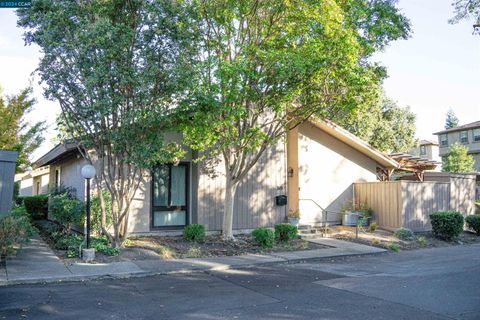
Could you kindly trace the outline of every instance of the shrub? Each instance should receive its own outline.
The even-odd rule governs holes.
[[[426,237],[425,236],[421,236],[417,238],[417,242],[421,245],[419,246],[426,247],[428,245],[428,241]]]
[[[296,238],[298,233],[298,231],[297,226],[283,223],[284,224],[279,224],[275,225],[275,238],[277,242],[288,242],[288,241]]]
[[[17,249],[18,249],[32,237],[34,233],[34,229],[29,222],[28,218],[24,216],[12,216],[11,215],[0,218],[0,256],[7,256],[15,253]]]
[[[70,231],[72,226],[76,224],[81,224],[84,220],[84,204],[79,200],[70,198],[69,193],[66,193],[50,197],[49,206],[49,211],[54,219],[60,223],[68,231]]]
[[[27,212],[33,220],[34,219],[44,219],[47,217],[48,211],[48,196],[46,195],[37,195],[35,196],[23,197],[23,203]]]
[[[370,232],[374,232],[377,228],[377,224],[376,222],[372,222],[369,226],[369,230]]]
[[[398,252],[400,251],[400,247],[397,243],[393,242],[390,242],[388,246],[389,249],[394,252]]]
[[[443,212],[436,212],[431,214],[430,216],[432,228],[432,232],[434,236],[445,240],[450,240],[455,239],[461,234],[463,230],[464,220],[463,216],[459,212],[449,211]]]
[[[396,237],[399,239],[408,241],[409,240],[414,240],[414,235],[413,231],[407,228],[403,228],[403,227],[395,230],[394,235]]]
[[[97,193],[91,198],[91,226],[92,230],[98,234],[101,234],[101,210],[100,199]],[[104,190],[102,193],[105,204],[106,216],[106,227],[108,228],[112,223],[111,199],[110,193]]]
[[[267,228],[255,228],[257,229],[253,230],[252,235],[253,239],[260,245],[265,248],[269,248],[273,247],[275,240],[275,235],[273,231],[271,229]]]
[[[471,215],[466,217],[465,222],[466,220],[467,227],[475,231],[477,235],[479,235],[480,237],[480,214],[475,214],[477,215]]]
[[[120,250],[117,248],[112,248],[106,236],[102,236],[100,237],[92,237],[91,240],[91,247],[95,249],[97,251],[105,255],[110,256],[116,256],[120,254]]]
[[[27,212],[24,206],[23,205],[18,207],[13,207],[11,210],[10,215],[14,217],[22,217],[29,218],[29,214]]]
[[[188,241],[203,242],[205,239],[205,230],[203,225],[199,224],[191,224],[184,227],[183,234],[184,239]]]

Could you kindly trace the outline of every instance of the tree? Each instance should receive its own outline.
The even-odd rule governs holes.
[[[454,109],[449,109],[446,115],[445,125],[445,129],[457,128],[455,127],[457,127],[459,123],[459,119],[456,116],[453,110]]]
[[[397,103],[390,99],[382,97],[377,101],[369,105],[357,109],[352,113],[334,120],[351,132],[381,151],[389,153],[400,152],[406,152],[416,146],[417,140],[415,139],[416,127],[416,116],[408,107],[404,108],[400,107]]]
[[[30,8],[18,10],[18,25],[26,30],[24,34],[26,43],[39,45],[43,53],[37,72],[46,88],[44,93],[47,98],[58,101],[62,111],[62,124],[67,132],[67,137],[75,141],[82,155],[97,166],[96,185],[102,208],[101,229],[115,247],[121,246],[128,233],[129,210],[134,196],[143,180],[147,170],[157,164],[171,162],[181,157],[184,152],[177,144],[164,141],[163,134],[171,128],[172,105],[180,98],[189,72],[186,63],[193,32],[185,33],[182,28],[190,26],[190,17],[186,15],[187,6],[183,2],[118,0],[112,1],[79,1],[37,0]],[[110,194],[113,231],[106,228],[105,206],[101,188],[106,188]]]
[[[46,125],[44,121],[33,123],[29,123],[25,118],[28,113],[32,110],[36,102],[32,97],[32,88],[28,87],[22,90],[19,94],[11,96],[3,97],[0,87],[0,149],[4,149],[17,151],[19,154],[16,164],[16,171],[19,172],[26,170],[31,165],[30,158],[31,154],[39,147],[44,140],[42,133],[46,129]]]
[[[264,153],[266,149],[291,129],[313,116],[323,117],[353,110],[358,104],[367,104],[378,91],[379,84],[385,73],[382,67],[369,63],[367,58],[392,40],[407,37],[409,30],[408,21],[396,9],[393,1],[302,1],[255,0],[237,1],[199,1],[198,12],[200,19],[198,31],[200,38],[196,60],[196,69],[191,78],[194,84],[188,98],[182,102],[182,112],[189,121],[184,121],[184,137],[187,144],[201,153],[213,157],[218,157],[223,161],[225,182],[225,203],[223,221],[223,236],[227,239],[232,239],[234,197],[237,186]]]
[[[457,142],[450,146],[450,150],[443,158],[442,170],[445,172],[458,173],[473,172],[475,171],[474,166],[474,160],[472,156],[468,154],[468,148],[465,146]]]
[[[454,7],[454,16],[448,21],[453,24],[465,19],[472,18],[476,21],[480,18],[480,0],[455,0],[452,4]]]

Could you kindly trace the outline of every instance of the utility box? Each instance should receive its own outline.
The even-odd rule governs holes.
[[[18,153],[14,151],[0,150],[0,217],[7,215],[10,211],[12,207],[13,197],[14,183],[14,179],[17,157],[18,159]]]

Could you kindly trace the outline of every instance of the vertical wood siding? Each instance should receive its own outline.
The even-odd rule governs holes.
[[[376,221],[380,227],[391,229],[402,227],[410,228],[414,231],[427,231],[431,230],[429,215],[434,212],[439,211],[451,210],[458,211],[465,215],[474,214],[475,179],[457,178],[452,177],[449,182],[441,182],[427,181],[423,182],[407,181],[359,183],[354,183],[355,193],[355,201],[365,203],[373,209]]]
[[[7,214],[10,210],[12,205],[13,193],[14,178],[15,172],[15,162],[17,158],[17,153],[10,151],[4,151],[0,150],[0,217]]]
[[[287,206],[275,206],[275,196],[286,194],[285,146],[282,140],[278,144],[268,149],[242,182],[238,186],[235,197],[233,228],[238,230],[245,229],[252,229],[258,227],[271,227],[284,221],[286,214]],[[216,166],[215,178],[206,173],[203,165],[199,164],[198,199],[198,222],[205,225],[206,230],[213,231],[221,230],[223,219],[224,197],[224,164],[219,162]]]

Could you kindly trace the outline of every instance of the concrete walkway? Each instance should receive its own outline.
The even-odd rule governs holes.
[[[324,249],[284,252],[277,252],[269,254],[253,254],[241,256],[234,256],[203,258],[162,260],[161,259],[141,260],[91,264],[85,263],[77,263],[70,265],[65,265],[39,237],[35,237],[31,242],[21,250],[15,258],[7,260],[6,269],[0,270],[0,286],[28,283],[40,283],[64,281],[81,281],[109,277],[116,278],[192,272],[201,271],[209,271],[269,264],[310,260],[347,256],[382,253],[387,250],[339,240],[326,238],[308,241],[330,247]]]

